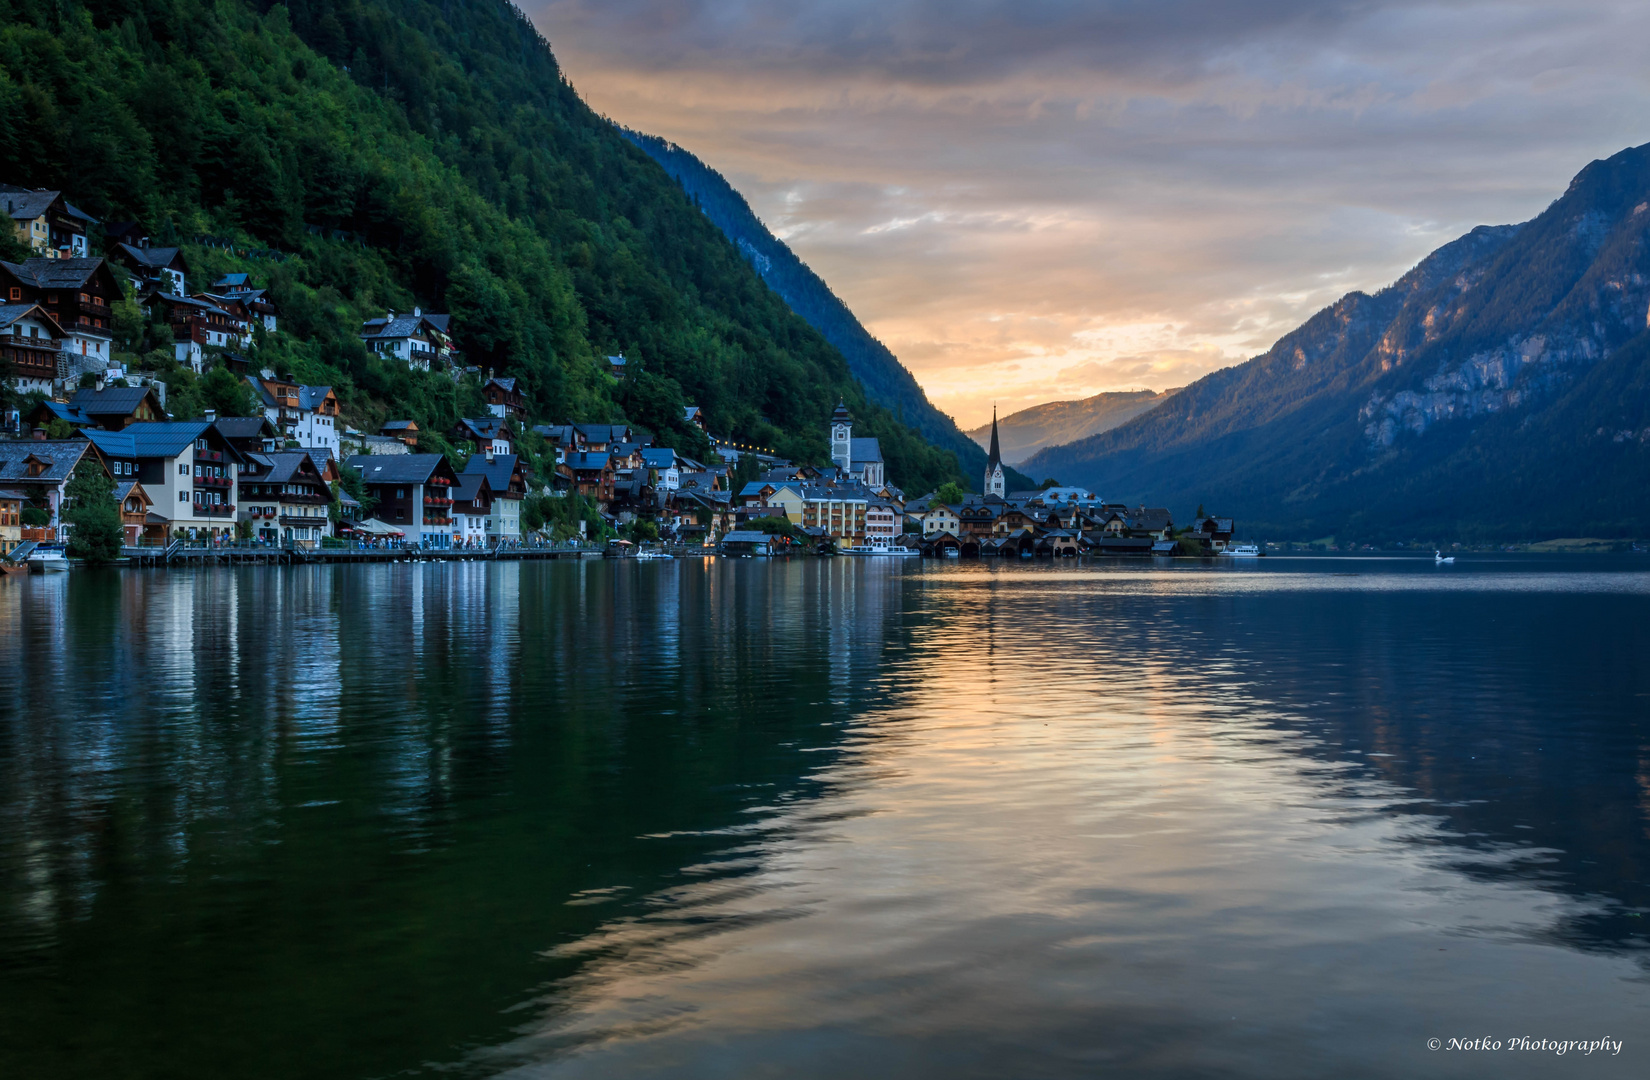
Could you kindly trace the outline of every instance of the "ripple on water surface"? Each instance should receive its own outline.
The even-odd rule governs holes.
[[[0,1061],[70,1076],[122,1058],[150,1074],[367,1075],[410,1069],[553,1076],[1407,1076],[1552,1075],[1554,1054],[1429,1052],[1431,1036],[1626,1039],[1620,1056],[1561,1063],[1609,1076],[1643,1071],[1646,817],[1646,576],[1636,562],[1501,560],[1440,572],[1427,561],[1285,560],[1212,569],[943,567],[858,561],[392,567],[114,577],[0,591],[8,633],[0,667],[24,688],[0,732],[0,1017]]]

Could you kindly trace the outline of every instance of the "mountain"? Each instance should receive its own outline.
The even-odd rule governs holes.
[[[932,405],[915,379],[886,346],[874,338],[829,287],[755,216],[745,199],[721,175],[684,148],[657,137],[621,128],[624,137],[651,156],[676,180],[708,218],[734,243],[764,281],[784,299],[785,303],[839,349],[871,399],[891,409],[937,447],[955,452],[970,486],[978,487],[987,456],[981,443],[964,434],[953,419]],[[1034,487],[1028,477],[1010,471],[1010,486]]]
[[[1249,362],[1208,375],[1127,425],[1034,455],[1025,469],[1096,487],[1105,497],[1236,515],[1250,537],[1503,540],[1586,536],[1621,537],[1650,534],[1650,333],[1650,145],[1590,163],[1541,215],[1521,225],[1482,227],[1439,249],[1385,290],[1346,295]]]
[[[1150,390],[1127,392],[1106,392],[1081,400],[1051,402],[1025,409],[1002,418],[998,421],[1000,449],[1004,459],[1021,462],[1045,447],[1070,443],[1113,428],[1159,405],[1173,390],[1160,394]],[[992,425],[988,423],[965,433],[981,447],[988,445]]]
[[[158,245],[182,245],[196,290],[229,269],[267,282],[282,312],[282,334],[260,345],[258,362],[337,389],[348,421],[361,427],[395,415],[437,434],[481,404],[474,384],[402,369],[362,348],[360,322],[390,309],[446,312],[469,363],[522,378],[533,420],[629,420],[656,431],[664,443],[703,449],[703,437],[683,421],[682,405],[700,405],[716,432],[802,460],[827,460],[826,424],[839,398],[847,399],[860,433],[880,438],[893,481],[913,491],[963,476],[953,459],[866,395],[841,353],[775,295],[667,174],[579,100],[542,37],[508,0],[0,0],[0,182],[55,188],[101,220],[140,220]],[[128,359],[186,384],[191,376],[168,367],[169,338],[130,309],[115,318]],[[602,358],[622,351],[630,361],[625,381],[609,378]]]

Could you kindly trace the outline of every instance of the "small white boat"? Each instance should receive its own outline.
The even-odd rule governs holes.
[[[960,550],[956,548],[948,547],[943,550],[943,557],[950,558],[956,558],[960,557]]]
[[[1237,558],[1257,558],[1262,554],[1258,545],[1252,544],[1243,544],[1230,547],[1220,552],[1221,556]]]
[[[842,550],[841,554],[859,556],[906,556],[921,554],[915,550],[897,546],[856,545]]]
[[[1455,556],[1443,557],[1441,552],[1435,550],[1435,565],[1452,565],[1455,561]]]
[[[648,550],[650,551],[640,551],[634,557],[639,560],[671,560],[676,557],[668,552]]]
[[[66,572],[69,568],[69,562],[62,548],[37,548],[27,559],[31,573],[43,573]]]

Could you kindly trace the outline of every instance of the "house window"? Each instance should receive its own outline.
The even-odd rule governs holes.
[[[179,474],[186,476],[189,474],[189,467],[187,463],[179,463],[178,469]]]
[[[189,502],[189,491],[180,490],[179,495],[179,499],[180,503],[185,503]]]

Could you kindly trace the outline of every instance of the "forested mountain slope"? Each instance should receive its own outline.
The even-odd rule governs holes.
[[[932,405],[915,379],[884,344],[874,338],[821,278],[765,227],[727,180],[686,149],[657,137],[622,128],[625,137],[653,157],[736,246],[761,276],[788,304],[842,352],[854,373],[872,399],[894,410],[935,446],[955,452],[971,485],[978,488],[987,457],[981,445],[964,434],[952,418]],[[1010,487],[1032,487],[1031,479],[1012,473]]]
[[[1160,394],[1150,390],[1102,393],[1078,400],[1049,402],[1003,416],[998,423],[1001,452],[1005,460],[1022,462],[1043,448],[1073,442],[1116,427],[1161,404],[1173,390]],[[989,423],[965,433],[981,447],[989,444],[991,427]]]
[[[1644,494],[1650,484],[1650,147],[1638,147],[1588,165],[1544,213],[1521,226],[1481,227],[1440,249],[1376,296],[1350,293],[1252,361],[1202,378],[1154,410],[1116,429],[1037,454],[1024,468],[1097,487],[1105,496],[1184,508],[1198,504],[1240,517],[1252,536],[1499,539],[1645,535],[1650,525]]]
[[[426,429],[442,430],[473,404],[446,377],[404,371],[367,353],[356,338],[361,319],[395,308],[451,312],[457,341],[471,363],[522,377],[535,419],[630,419],[679,444],[697,439],[680,418],[683,403],[701,405],[716,431],[802,459],[824,460],[826,420],[839,397],[846,397],[864,434],[880,436],[893,480],[914,491],[959,475],[955,461],[867,398],[839,352],[774,294],[660,168],[578,99],[532,24],[505,0],[84,0],[0,0],[0,181],[62,189],[72,201],[104,220],[142,220],[158,243],[181,243],[195,267],[246,269],[268,281],[285,316],[264,360],[337,388],[353,416],[411,415]],[[620,351],[629,357],[632,376],[620,383],[605,375],[601,357]],[[231,241],[235,255],[195,242],[205,235]],[[247,249],[276,249],[287,256],[246,261]]]

